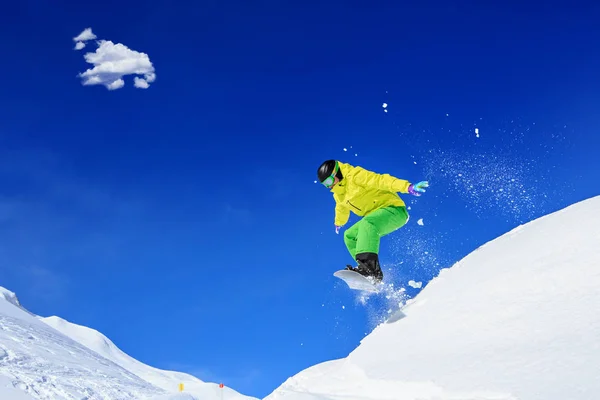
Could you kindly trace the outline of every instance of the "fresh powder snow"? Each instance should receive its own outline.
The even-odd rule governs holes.
[[[288,379],[265,400],[564,400],[596,400],[600,391],[600,312],[600,197],[594,197],[523,225],[477,249],[452,267],[444,270],[423,289],[404,309],[405,317],[393,323],[384,323],[375,328],[348,357],[315,365]]]
[[[68,322],[58,317],[54,316],[47,318],[42,318],[41,320],[66,335],[111,361],[136,375],[146,381],[168,392],[176,392],[180,383],[184,384],[184,392],[189,392],[202,399],[221,399],[221,395],[226,399],[249,400],[254,398],[241,395],[228,387],[219,388],[218,383],[206,383],[191,375],[179,372],[161,370],[144,364],[121,351],[117,346],[101,333],[87,327]]]
[[[188,374],[160,370],[146,365],[132,358],[119,349],[106,337],[95,330],[68,322],[58,317],[40,318],[22,308],[15,294],[4,288],[0,288],[0,400],[55,400],[72,399],[83,400],[110,399],[127,400],[131,399],[150,400],[250,400],[255,398],[242,395],[228,387],[220,388],[218,384],[204,382]],[[180,383],[184,383],[184,393],[178,393]]]

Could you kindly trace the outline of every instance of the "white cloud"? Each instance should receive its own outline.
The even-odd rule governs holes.
[[[137,88],[141,88],[145,89],[149,87],[149,85],[147,81],[141,78],[137,77],[135,77],[134,80],[134,86]]]
[[[91,28],[87,28],[77,36],[72,39],[77,42],[83,42],[96,39],[98,37],[93,33]]]
[[[95,52],[89,52],[84,55],[84,59],[90,64],[95,66],[78,75],[82,80],[82,84],[86,86],[93,85],[103,85],[110,90],[114,90],[122,88],[125,84],[123,77],[127,75],[143,75],[134,78],[134,87],[147,89],[156,78],[155,70],[151,61],[146,53],[135,51],[120,43],[116,43],[106,40],[97,41],[98,47]],[[82,42],[96,37],[89,28],[73,39],[78,40],[75,49],[81,49],[86,45]]]
[[[149,87],[149,83],[153,83],[156,78],[156,76],[154,73],[150,73],[145,75],[145,78],[141,78],[137,77],[134,78],[134,86],[137,88],[141,88],[145,89]]]
[[[92,40],[97,38],[97,36],[92,32],[91,28],[87,28],[75,37],[72,40],[76,42],[75,49],[75,50],[79,50],[83,49],[86,45],[85,44],[86,41]]]
[[[118,79],[107,85],[107,88],[110,90],[114,90],[122,88],[124,85],[124,80],[122,79]]]

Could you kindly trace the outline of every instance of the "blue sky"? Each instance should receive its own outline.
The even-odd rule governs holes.
[[[329,192],[315,182],[317,165],[330,157],[412,181],[430,180],[429,193],[418,199],[403,197],[412,208],[409,225],[382,241],[381,258],[390,278],[404,286],[411,279],[424,283],[480,245],[522,223],[599,193],[600,60],[592,54],[600,35],[596,27],[599,5],[497,4],[430,2],[410,7],[381,2],[168,2],[164,1],[67,5],[23,0],[9,5],[0,18],[0,43],[5,59],[0,68],[3,79],[0,101],[0,284],[17,293],[25,307],[42,316],[55,315],[100,330],[130,355],[153,366],[190,372],[205,380],[224,383],[245,394],[264,397],[288,377],[313,364],[347,355],[373,327],[373,318],[382,312],[381,304],[357,305],[353,294],[331,276],[349,261],[341,236],[333,231],[333,201]],[[110,40],[149,55],[157,78],[147,89],[134,88],[131,74],[119,90],[84,85],[77,75],[91,67],[82,56],[97,49],[93,40],[77,52],[73,38],[90,26],[99,39]]]

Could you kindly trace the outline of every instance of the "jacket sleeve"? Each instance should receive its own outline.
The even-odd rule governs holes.
[[[342,204],[336,201],[335,213],[334,224],[337,226],[343,226],[348,222],[350,214],[350,210]]]
[[[365,169],[361,167],[353,167],[353,178],[356,184],[366,187],[370,187],[389,191],[391,192],[408,193],[408,187],[410,186],[410,182],[406,180],[396,178],[388,174],[379,174]]]

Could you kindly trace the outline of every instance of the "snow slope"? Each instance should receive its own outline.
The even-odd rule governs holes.
[[[69,338],[61,334],[20,307],[15,295],[4,288],[0,292],[0,378],[0,399],[14,399],[15,391],[10,388],[19,389],[33,399],[67,399],[99,396],[126,399],[142,398],[163,393],[162,391]]]
[[[481,247],[431,281],[404,310],[406,317],[395,322],[380,325],[346,358],[315,365],[290,378],[264,400],[417,400],[492,400],[592,400],[600,397],[600,197],[595,197],[521,226]]]
[[[185,392],[189,392],[202,399],[221,399],[221,390],[225,399],[238,400],[249,400],[254,398],[242,395],[227,387],[221,388],[215,383],[206,383],[191,375],[178,372],[161,370],[144,364],[124,353],[118,348],[105,336],[96,330],[83,326],[71,323],[58,317],[41,318],[41,320],[71,338],[148,382],[167,391],[173,392],[178,390],[179,383],[184,383]]]
[[[222,398],[233,400],[252,399],[227,388],[221,389],[215,384],[203,382],[187,374],[159,370],[143,364],[123,353],[107,338],[97,331],[73,324],[56,317],[41,318],[30,313],[21,306],[15,294],[0,287],[0,400],[31,400],[35,399],[120,400],[136,399],[169,400],[222,400],[220,389],[225,391]],[[184,393],[176,393],[180,382],[185,384]]]

